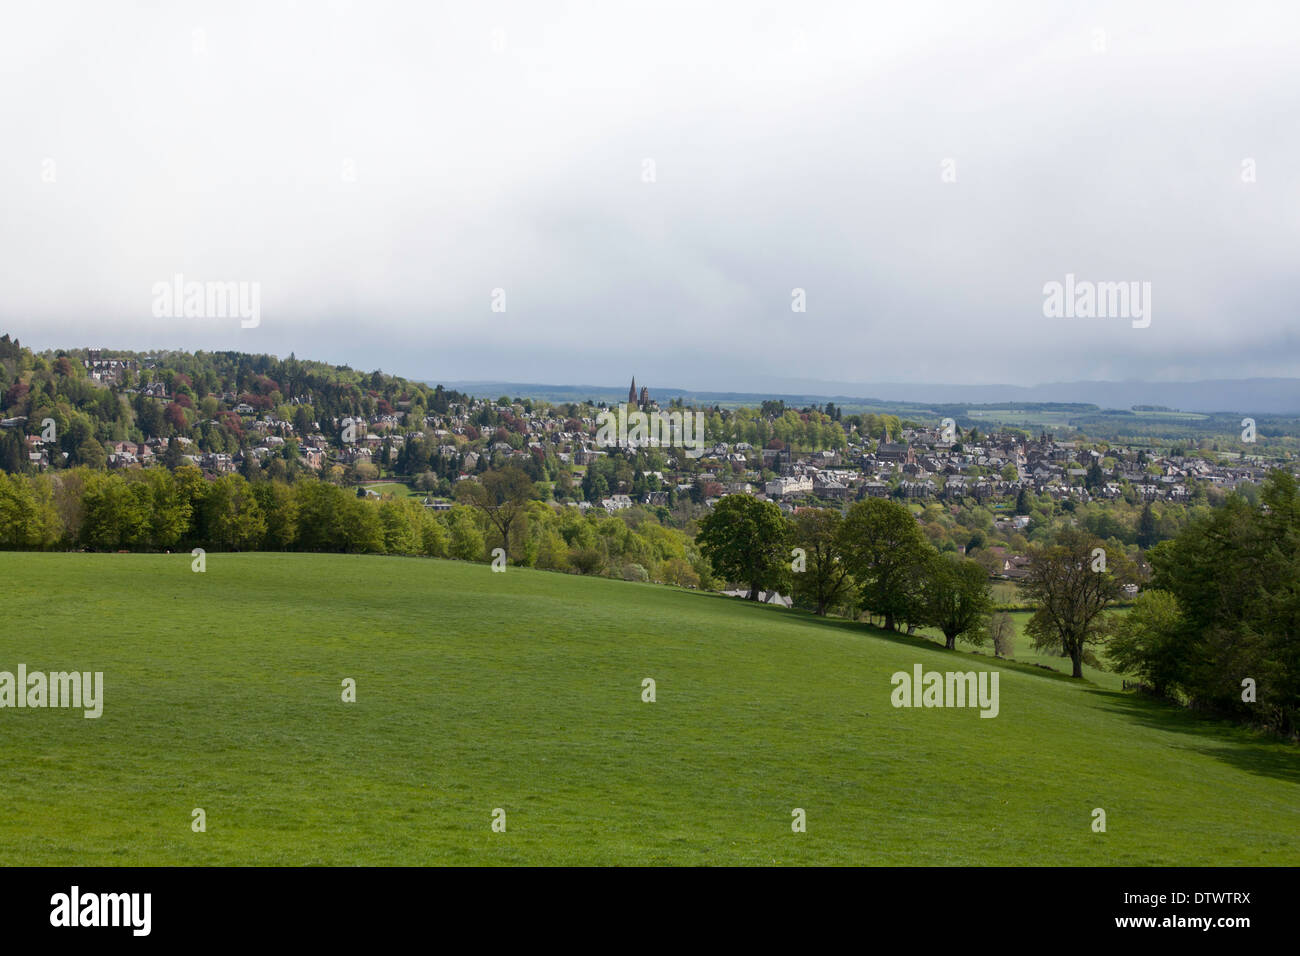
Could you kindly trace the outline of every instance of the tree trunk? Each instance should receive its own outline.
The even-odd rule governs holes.
[[[946,644],[945,646],[947,650],[955,650],[955,646],[956,634],[949,634],[945,632]]]
[[[892,613],[885,613],[884,629],[888,631],[896,631],[894,618]]]
[[[1072,666],[1072,678],[1083,678],[1082,667],[1082,649],[1081,647],[1076,650],[1072,650],[1071,654]]]
[[[760,589],[757,584],[751,584],[750,592],[747,600],[756,602],[759,601],[759,595]]]

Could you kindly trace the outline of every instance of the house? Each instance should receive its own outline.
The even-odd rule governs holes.
[[[1002,575],[1011,580],[1020,580],[1028,577],[1031,561],[1026,555],[1013,554],[1006,558],[1003,564]]]
[[[782,473],[786,473],[792,466],[792,453],[787,449],[776,449],[766,448],[761,450],[762,460],[762,467]]]
[[[965,496],[968,492],[966,478],[962,476],[953,475],[946,479],[942,494],[943,498],[959,498]]]
[[[132,461],[142,461],[154,459],[154,451],[146,444],[139,444],[127,441],[109,443],[109,455],[129,456]]]
[[[929,479],[922,481],[909,481],[905,480],[900,483],[900,488],[904,496],[910,498],[931,498],[937,490],[934,482]]]
[[[814,492],[817,496],[834,500],[847,500],[849,491],[848,486],[838,480],[823,480],[819,478],[814,483]]]
[[[764,487],[765,494],[769,497],[785,497],[790,495],[811,493],[814,488],[813,478],[806,476],[798,477],[782,477],[766,483]]]

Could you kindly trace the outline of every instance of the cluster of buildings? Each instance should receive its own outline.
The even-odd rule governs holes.
[[[1261,481],[1269,468],[1263,461],[1246,459],[1229,464],[1195,456],[1167,456],[1140,449],[1113,446],[1103,452],[1044,434],[1030,441],[1014,435],[992,435],[975,442],[960,443],[943,437],[943,428],[904,430],[898,441],[884,441],[875,445],[850,443],[844,452],[821,451],[791,459],[783,453],[768,460],[765,450],[763,464],[780,473],[762,483],[762,495],[784,504],[810,498],[834,501],[879,497],[949,501],[972,499],[979,502],[1016,497],[1022,488],[1060,500],[1090,501],[1123,497],[1126,484],[1140,499],[1182,501],[1190,498],[1192,482],[1201,481],[1230,487]],[[731,457],[721,448],[700,460],[705,467],[726,462]]]
[[[707,504],[728,493],[751,494],[778,502],[787,511],[801,504],[847,502],[867,497],[983,502],[1016,497],[1022,489],[1080,502],[1134,495],[1146,500],[1187,500],[1196,482],[1228,486],[1261,481],[1268,468],[1262,460],[1243,459],[1226,462],[1198,456],[1168,456],[1137,448],[1112,447],[1103,452],[1041,433],[1037,440],[1008,432],[971,440],[938,427],[909,429],[878,442],[851,431],[844,447],[796,453],[787,448],[757,448],[746,442],[712,442],[696,459],[666,456],[667,470],[655,473],[659,490],[632,496],[632,488],[618,487],[593,505],[615,513],[637,504],[666,505],[670,488],[684,494],[703,486]],[[394,456],[411,439],[436,440],[438,452],[463,479],[482,469],[484,459],[492,465],[543,455],[571,467],[575,485],[590,465],[605,455],[628,453],[597,444],[597,414],[566,418],[557,407],[535,408],[474,398],[412,422],[406,402],[390,413],[311,424],[303,434],[270,412],[261,413],[231,394],[221,396],[222,416],[237,415],[247,443],[241,451],[201,453],[187,437],[178,437],[184,458],[213,474],[237,471],[247,455],[262,460],[276,456],[288,441],[297,442],[300,461],[313,470],[332,464],[352,465],[375,461],[385,445]],[[107,448],[110,468],[146,467],[162,459],[168,440],[156,437],[144,443],[116,442]],[[119,377],[134,363],[91,355],[86,367],[106,380]],[[511,424],[509,437],[479,430],[485,408]],[[27,438],[33,466],[49,466],[50,446],[37,435]],[[658,409],[646,387],[637,388],[633,378],[627,404],[643,411]],[[310,396],[299,396],[291,403],[310,403]],[[0,427],[24,427],[17,419]],[[163,390],[162,384],[141,386]]]
[[[138,370],[138,363],[134,360],[128,359],[106,358],[102,357],[102,350],[92,349],[88,351],[88,357],[82,363],[90,379],[95,382],[107,385],[121,385],[127,371],[133,372]]]

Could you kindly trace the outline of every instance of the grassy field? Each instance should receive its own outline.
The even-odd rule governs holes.
[[[361,485],[366,489],[374,492],[384,498],[394,497],[398,498],[409,497],[425,497],[425,493],[417,492],[409,485],[402,482],[389,480],[368,482]]]
[[[1029,611],[1008,612],[1015,632],[1014,646],[1011,658],[1014,662],[1049,669],[1068,677],[1071,673],[1071,662],[1057,653],[1036,650],[1032,645],[1032,639],[1025,634],[1025,627],[1032,615]],[[1083,668],[1086,681],[1100,688],[1111,690],[1121,690],[1126,675],[1110,670],[1102,670],[1085,663]],[[974,654],[992,655],[992,644],[988,642],[981,646],[958,639],[958,650]],[[941,632],[932,628],[917,628],[916,634],[941,643],[944,639]],[[1128,607],[1119,607],[1109,613],[1122,614],[1127,613]]]
[[[965,412],[966,417],[978,421],[985,421],[991,424],[1025,427],[1067,429],[1071,418],[1078,415],[1079,411],[1064,411],[1030,408],[968,408]],[[986,431],[985,427],[981,426],[981,432]]]
[[[1023,602],[1024,600],[1019,587],[1015,582],[1004,580],[994,580],[991,586],[993,600],[997,603],[1006,603],[1011,604]]]
[[[189,555],[0,554],[6,625],[0,635],[0,670],[103,670],[106,703],[97,721],[70,710],[0,709],[0,865],[19,864],[1266,864],[1300,864],[1300,754],[1297,749],[1092,683],[985,656],[946,653],[932,643],[720,597],[648,585],[441,561],[381,557],[208,554],[206,574],[192,573]],[[918,663],[928,669],[1000,670],[1000,715],[982,720],[975,709],[893,709],[889,675]],[[356,680],[357,703],[341,702],[341,680]],[[807,833],[791,833],[793,808],[807,813]],[[207,832],[191,832],[191,810],[206,811]],[[1093,808],[1107,813],[1107,833],[1091,832]],[[657,681],[657,702],[640,700],[645,677]],[[490,829],[494,807],[506,810],[506,833]]]

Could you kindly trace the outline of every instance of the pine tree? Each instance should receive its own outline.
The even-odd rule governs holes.
[[[20,473],[26,470],[26,457],[23,443],[16,428],[0,430],[0,470],[13,474]]]
[[[1159,538],[1150,502],[1146,502],[1139,520],[1136,539],[1139,546],[1145,549],[1152,547],[1158,543]]]

